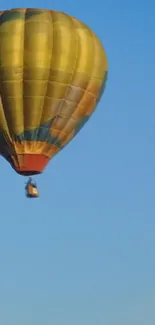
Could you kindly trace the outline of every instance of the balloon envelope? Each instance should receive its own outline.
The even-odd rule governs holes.
[[[40,9],[14,9],[0,12],[0,152],[10,163],[17,172],[23,175],[30,175],[41,173],[52,157],[57,153],[74,137],[87,121],[93,112],[100,97],[103,92],[107,76],[108,66],[105,51],[97,37],[86,25],[74,18],[64,13]]]

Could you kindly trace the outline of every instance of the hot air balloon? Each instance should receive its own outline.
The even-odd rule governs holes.
[[[49,161],[71,141],[88,120],[94,111],[99,100],[104,91],[107,78],[108,68],[106,53],[101,43],[95,34],[86,25],[75,18],[63,13],[50,10],[38,9],[13,9],[0,12],[0,153],[11,165],[15,171],[21,175],[30,176],[43,172]],[[34,197],[39,196],[34,193]]]

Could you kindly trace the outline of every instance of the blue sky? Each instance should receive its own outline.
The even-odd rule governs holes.
[[[39,7],[63,11],[78,18],[90,26],[102,41],[107,53],[109,65],[109,77],[105,93],[96,112],[82,131],[62,152],[53,159],[43,175],[36,178],[41,194],[40,200],[27,200],[24,195],[24,178],[16,174],[4,159],[0,160],[1,175],[0,222],[0,324],[5,325],[80,325],[155,325],[155,319],[155,176],[155,67],[154,63],[155,53],[155,5],[154,1],[115,0],[101,1],[103,0],[90,1],[86,0],[72,1],[22,0],[22,7]],[[1,0],[1,10],[21,6],[21,1]]]

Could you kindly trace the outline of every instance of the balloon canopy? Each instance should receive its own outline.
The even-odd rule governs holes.
[[[20,9],[13,9],[0,12],[0,153],[20,175],[34,175],[42,172],[52,157],[57,153],[75,136],[88,120],[95,109],[96,105],[104,90],[107,77],[108,66],[105,52],[97,36],[84,24],[75,18],[63,13],[54,11],[39,9]]]

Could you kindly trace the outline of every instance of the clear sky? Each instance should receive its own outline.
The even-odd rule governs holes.
[[[16,7],[39,7],[63,11],[78,18],[90,26],[102,41],[107,53],[109,65],[109,77],[105,93],[96,112],[79,134],[50,164],[43,174],[36,178],[42,196],[37,200],[26,200],[24,191],[25,179],[16,174],[4,159],[0,159],[1,180],[0,201],[0,325],[115,325],[155,325],[155,149],[155,2],[151,0],[110,0],[106,1],[100,0],[93,1],[83,0],[74,1],[22,0],[2,0],[0,10]]]

